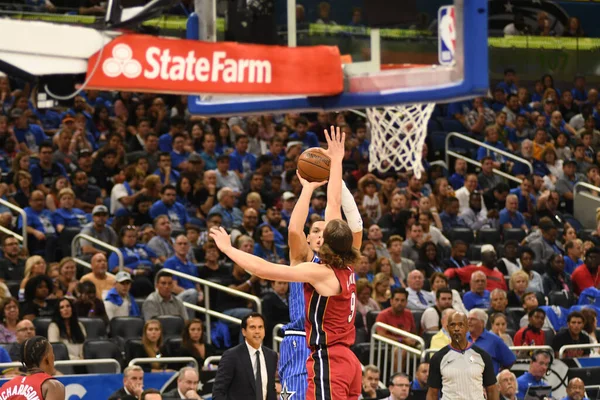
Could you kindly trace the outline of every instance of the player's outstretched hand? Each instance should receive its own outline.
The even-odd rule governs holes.
[[[210,236],[215,242],[217,246],[221,251],[221,252],[225,253],[232,248],[231,239],[229,235],[223,227],[213,227],[210,231]]]
[[[299,180],[302,186],[308,190],[313,191],[317,188],[324,185],[328,182],[327,180],[319,182],[310,182],[303,178],[302,178],[297,169],[296,173]]]
[[[326,154],[334,161],[340,161],[344,158],[345,136],[345,132],[341,131],[340,127],[336,127],[332,125],[329,132],[326,130],[324,130],[324,134],[328,145],[328,149],[326,150]]]

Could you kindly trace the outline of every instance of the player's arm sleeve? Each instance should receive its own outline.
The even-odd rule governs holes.
[[[228,398],[228,392],[232,382],[234,373],[236,360],[231,351],[223,353],[224,354],[219,362],[219,367],[215,378],[212,395],[214,400],[224,400]]]
[[[438,389],[442,388],[441,363],[442,358],[442,354],[446,354],[441,350],[432,357],[430,364],[429,376],[428,377],[427,384],[429,388]],[[437,395],[435,398],[437,399]],[[429,399],[429,392],[428,397]]]

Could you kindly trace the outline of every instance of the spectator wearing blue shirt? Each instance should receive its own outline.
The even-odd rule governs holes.
[[[527,213],[533,215],[535,211],[536,203],[536,198],[533,194],[533,177],[529,175],[524,177],[519,187],[510,190],[510,194],[516,195],[518,200],[518,210],[522,213]]]
[[[455,173],[451,175],[448,181],[454,190],[458,190],[464,186],[465,177],[467,172],[467,164],[465,160],[461,159],[457,159],[456,158],[454,168]]]
[[[564,272],[570,275],[572,274],[576,267],[584,263],[581,257],[583,250],[582,245],[579,240],[570,240],[566,242],[564,249],[565,249],[566,255],[563,256],[564,260]]]
[[[575,104],[579,107],[586,103],[587,99],[587,91],[585,88],[586,83],[586,79],[584,75],[577,74],[574,79],[574,87],[571,91]]]
[[[247,174],[248,174],[256,170],[256,156],[248,152],[249,142],[247,135],[237,135],[235,141],[235,150],[230,155],[230,164],[229,169],[237,172],[240,179]]]
[[[487,282],[487,276],[481,271],[476,271],[472,273],[470,281],[470,291],[465,293],[463,297],[463,301],[465,308],[469,311],[476,308],[487,310],[490,306],[490,292],[486,290]]]
[[[499,216],[499,220],[500,226],[504,229],[520,228],[527,233],[529,230],[524,217],[523,214],[518,211],[518,200],[517,196],[513,194],[509,194],[506,199],[505,208],[500,211]]]
[[[190,262],[187,257],[190,247],[190,243],[188,239],[184,234],[179,234],[174,241],[175,255],[166,260],[163,267],[177,271],[194,277],[198,277],[198,267]],[[203,298],[201,288],[199,284],[191,280],[183,278],[173,275],[173,285],[172,292],[182,301],[197,305]],[[188,309],[189,318],[194,318],[195,314],[194,310]]]
[[[61,115],[61,119],[63,119],[68,115],[74,117],[75,115],[80,113],[84,115],[86,119],[86,129],[92,133],[95,138],[99,138],[100,135],[96,126],[93,120],[93,116],[90,114],[89,110],[93,110],[87,103],[85,99],[82,95],[79,95],[74,98],[73,107],[71,108]]]
[[[284,147],[284,143],[280,136],[274,136],[270,139],[269,146],[269,151],[265,154],[273,157],[272,166],[272,175],[282,175],[284,171],[284,166],[285,156],[281,154]]]
[[[185,151],[185,135],[182,133],[178,133],[173,136],[173,148],[171,152],[170,151],[171,157],[172,169],[183,170],[187,169],[188,165],[188,161],[190,156],[189,152]]]
[[[159,138],[159,150],[162,152],[171,152],[173,149],[173,145],[172,145],[175,135],[183,132],[185,126],[185,122],[183,118],[179,116],[175,116],[170,119],[171,124],[169,132],[162,134]]]
[[[146,245],[137,243],[137,228],[130,226],[126,226],[121,229],[120,234],[120,240],[122,245],[119,249],[123,255],[124,271],[130,273],[133,278],[131,290],[132,297],[141,298],[146,297],[155,290],[151,278],[154,266],[158,261],[157,255]],[[119,269],[119,262],[117,254],[113,252],[109,257],[108,262],[109,272],[117,273]]]
[[[211,170],[217,170],[217,159],[218,155],[216,152],[216,136],[212,133],[205,133],[202,139],[202,150],[199,154],[204,162],[204,168],[206,171]]]
[[[172,185],[166,185],[161,190],[161,200],[156,201],[152,206],[150,210],[150,215],[153,219],[161,215],[167,215],[171,223],[172,229],[179,230],[183,230],[185,226],[189,221],[186,209],[181,203],[176,202],[177,193],[176,188]]]
[[[459,200],[454,197],[447,197],[444,202],[444,211],[439,214],[440,219],[442,223],[444,232],[449,232],[453,228],[463,227],[466,228],[468,227],[462,218],[458,216],[459,210]]]
[[[316,147],[320,147],[317,135],[313,132],[308,131],[309,124],[307,118],[301,117],[296,120],[295,132],[289,136],[290,141],[296,141],[294,140],[302,141],[302,149],[303,151],[309,148]]]
[[[286,258],[283,248],[276,244],[274,238],[274,230],[269,224],[262,224],[255,232],[255,236],[254,255],[273,263],[284,263]]]
[[[511,351],[500,337],[490,332],[485,329],[488,320],[488,316],[485,310],[476,308],[469,311],[468,316],[468,325],[469,331],[467,334],[467,340],[487,352],[491,357],[496,375],[501,368],[510,368],[516,360],[515,354]]]
[[[72,189],[68,188],[62,188],[58,195],[59,207],[53,214],[53,223],[56,230],[59,234],[67,227],[78,228],[82,228],[92,220],[89,214],[87,214],[82,210],[74,207],[75,195]]]
[[[222,218],[222,226],[229,230],[231,230],[234,226],[238,226],[242,224],[242,213],[240,209],[234,206],[235,202],[235,196],[233,190],[228,187],[222,187],[217,194],[217,198],[218,204],[211,208],[208,214],[208,218],[213,214],[219,214]]]
[[[11,121],[14,123],[13,130],[18,143],[20,151],[28,153],[37,153],[41,144],[49,139],[39,125],[29,123],[27,115],[21,108],[15,108],[10,112]]]
[[[50,251],[56,243],[57,235],[53,222],[52,212],[45,208],[45,196],[43,192],[36,190],[31,193],[29,201],[29,207],[24,208],[27,222],[28,246],[30,254],[45,254],[48,261],[54,261],[54,250]],[[17,224],[17,228],[21,231],[23,226],[23,219],[19,215]]]
[[[49,142],[44,142],[40,145],[39,154],[39,163],[30,165],[30,171],[32,178],[32,182],[36,189],[40,190],[45,194],[49,194],[54,180],[60,176],[68,177],[66,171],[60,163],[52,162],[52,157],[53,151],[52,144]]]
[[[506,95],[511,94],[517,94],[518,90],[516,83],[515,85],[516,79],[516,71],[511,68],[506,68],[504,71],[504,76],[503,81],[497,84],[496,88],[502,89]]]
[[[179,179],[180,175],[178,171],[176,171],[172,168],[171,155],[169,152],[161,152],[159,156],[159,160],[158,164],[159,168],[154,172],[154,175],[159,175],[162,185],[175,185]]]
[[[508,150],[505,146],[499,139],[499,135],[498,131],[497,126],[493,125],[486,128],[486,139],[484,143],[498,149],[503,151],[508,152]],[[477,154],[477,160],[480,161],[487,156],[491,157],[496,163],[495,167],[499,168],[501,163],[504,161],[504,156],[496,153],[492,150],[483,147],[479,147]]]
[[[530,386],[536,386],[534,387],[545,386],[551,387],[544,379],[553,359],[552,355],[546,350],[534,350],[531,361],[529,365],[529,370],[522,375],[517,380],[518,389],[517,398],[520,399],[524,399]]]

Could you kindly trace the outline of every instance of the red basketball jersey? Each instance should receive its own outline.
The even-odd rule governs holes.
[[[309,346],[342,344],[348,346],[354,345],[355,337],[355,328],[354,323],[356,308],[356,288],[354,270],[349,266],[343,269],[332,268],[341,286],[341,294],[328,297],[320,296],[311,284],[305,283],[304,287],[306,314],[306,322],[305,326],[307,342]]]
[[[0,389],[0,399],[13,400],[43,400],[44,398],[42,392],[42,385],[46,380],[55,378],[45,373],[41,372],[32,375],[16,377],[5,383]]]

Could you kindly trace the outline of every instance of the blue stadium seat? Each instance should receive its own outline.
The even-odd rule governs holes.
[[[444,131],[449,132],[456,132],[460,133],[465,132],[467,131],[466,127],[463,126],[462,123],[456,120],[452,119],[442,119],[441,121],[443,128]]]

